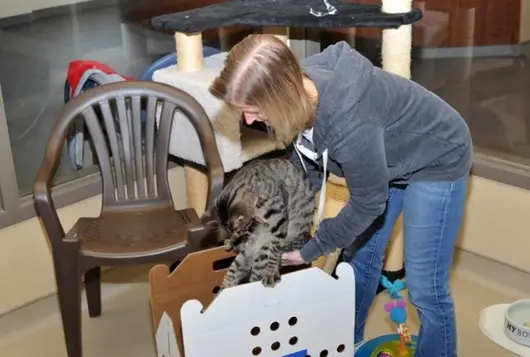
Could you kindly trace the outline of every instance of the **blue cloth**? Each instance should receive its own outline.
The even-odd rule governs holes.
[[[356,280],[356,310],[355,343],[363,341],[366,318],[373,302],[379,282],[386,248],[397,218],[403,212],[404,245],[408,295],[411,304],[417,308],[421,325],[416,348],[416,357],[457,357],[456,343],[457,337],[454,306],[449,284],[453,253],[460,230],[465,205],[468,175],[454,181],[426,182],[412,182],[406,187],[390,187],[388,194],[389,198],[383,225],[370,238],[364,246],[348,259],[354,268]]]
[[[294,353],[282,356],[283,357],[307,357],[307,350],[303,350]]]
[[[161,58],[149,66],[144,72],[138,79],[142,81],[152,81],[152,78],[155,71],[177,64],[177,55],[175,51]],[[203,58],[209,57],[209,56],[220,53],[220,50],[216,48],[208,46],[203,46]]]

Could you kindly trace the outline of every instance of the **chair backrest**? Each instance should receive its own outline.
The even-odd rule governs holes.
[[[213,200],[222,190],[224,173],[212,126],[203,108],[192,96],[181,90],[161,83],[137,81],[129,81],[103,85],[86,92],[67,103],[54,124],[45,155],[35,183],[35,195],[38,202],[39,181],[45,183],[48,191],[55,175],[60,160],[64,142],[70,125],[81,117],[84,121],[95,151],[102,177],[103,187],[103,211],[126,206],[141,206],[147,204],[173,204],[168,181],[168,154],[172,126],[175,113],[179,111],[190,120],[199,137],[209,177],[209,187],[207,206],[211,208]]]

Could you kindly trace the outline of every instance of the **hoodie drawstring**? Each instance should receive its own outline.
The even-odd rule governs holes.
[[[319,200],[317,214],[317,220],[318,224],[321,222],[324,211],[326,200],[327,173],[328,155],[328,149],[325,149],[322,154],[323,166],[323,170],[324,170]],[[306,173],[307,173],[307,169],[304,162],[302,155],[315,162],[317,162],[318,154],[310,150],[301,144],[301,139],[302,135],[300,133],[294,146],[296,152]]]

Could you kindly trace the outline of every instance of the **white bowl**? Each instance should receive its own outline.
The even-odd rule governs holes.
[[[506,309],[504,325],[504,331],[507,337],[519,344],[525,346],[530,347],[530,299],[525,299],[514,302]]]

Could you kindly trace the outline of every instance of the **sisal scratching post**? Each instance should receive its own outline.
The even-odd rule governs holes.
[[[175,36],[177,55],[177,64],[179,71],[188,72],[199,71],[203,69],[203,56],[202,33],[187,34],[176,32]]]
[[[203,56],[202,33],[187,34],[177,32],[175,35],[177,54],[177,66],[179,71],[184,72],[191,72],[203,70]],[[208,179],[206,174],[193,167],[186,165],[184,169],[185,171],[187,202],[188,207],[195,209],[199,217],[203,214],[206,208],[206,204],[208,188]]]
[[[230,50],[231,46],[230,36],[231,34],[231,29],[229,28],[219,28],[218,31],[219,38],[220,50],[223,52],[227,52]]]
[[[327,184],[326,196],[326,200],[323,214],[323,218],[330,218],[336,216],[348,202],[349,194],[345,180],[332,174],[330,174]],[[341,250],[337,249],[336,251],[324,257],[321,257],[312,263],[312,266],[320,268],[330,275],[336,266],[340,256]],[[317,218],[317,214],[315,214],[314,221],[314,227],[316,228],[318,223]],[[318,195],[316,199],[319,199]]]
[[[324,211],[324,217],[332,217],[337,215],[342,210],[349,200],[349,193],[345,179],[334,175],[330,175],[328,181],[326,205]],[[331,274],[338,262],[341,253],[341,249],[336,249],[335,251],[327,256],[322,267],[325,272]]]
[[[317,267],[325,271],[330,274],[332,272],[338,259],[339,258],[335,259],[332,257],[336,254],[334,253],[327,256],[320,257],[311,263],[312,267]],[[275,36],[283,41],[290,47],[289,38],[289,28],[281,27],[264,27],[262,33],[265,34],[271,34]],[[318,224],[318,220],[317,213],[315,213],[314,218],[314,231],[312,232],[313,236]],[[334,216],[335,214],[325,211],[322,218],[330,217]],[[316,200],[319,201],[319,195],[317,195]],[[330,204],[326,203],[326,208],[328,208]],[[340,208],[336,211],[336,212],[340,211]],[[335,260],[335,264],[333,264],[334,259]],[[329,192],[328,195],[329,198]]]
[[[327,258],[326,256],[322,256],[311,262],[311,266],[313,267],[317,267],[321,269],[323,269],[325,262]],[[315,212],[313,219],[313,228],[311,232],[311,236],[314,237],[315,234],[318,227],[318,205],[317,208],[317,212]],[[315,198],[316,202],[319,202],[320,192],[318,192]],[[323,217],[324,218],[325,217],[325,213],[324,212]]]
[[[396,29],[384,29],[382,39],[382,65],[383,69],[397,74],[407,78],[411,78],[411,69],[410,69],[412,45],[412,29],[411,25],[404,25]],[[382,5],[382,11],[388,13],[398,13],[407,12],[412,9],[412,0],[383,0]]]
[[[340,254],[340,250],[339,250],[324,257],[320,257],[311,263],[312,267],[317,267],[323,270],[329,274],[333,272]],[[284,41],[290,47],[289,34],[289,28],[283,27],[264,27],[262,33],[265,34],[271,34]],[[332,193],[328,191],[327,196],[328,196],[324,213],[322,218],[333,217],[340,211],[342,207],[336,207],[342,203],[329,198]],[[315,213],[314,220],[314,229],[318,226],[317,218],[317,213]],[[317,203],[318,201],[318,195],[317,197]]]
[[[407,78],[411,77],[412,29],[412,25],[404,25],[396,29],[384,29],[382,39],[382,67],[386,70]],[[401,278],[404,273],[404,265],[403,236],[401,232],[395,235],[387,251],[386,260],[382,273],[392,281]],[[400,13],[412,11],[412,0],[382,0],[382,11],[386,13]]]
[[[335,266],[338,259],[338,254],[336,259],[334,259],[335,252],[327,256],[320,257],[311,263],[312,267],[317,267],[325,271],[330,274],[333,270]],[[290,47],[289,36],[289,28],[281,27],[265,27],[262,32],[265,34],[271,34],[275,36],[283,41]],[[336,212],[340,211],[340,207],[337,211],[331,212],[324,211],[323,218],[335,216]],[[315,213],[314,218],[314,230],[316,230],[318,223],[318,215],[319,214]],[[326,201],[326,209],[330,206]],[[319,195],[317,195],[316,200],[319,201]],[[312,233],[314,236],[314,231]],[[329,198],[329,192],[328,195]]]

